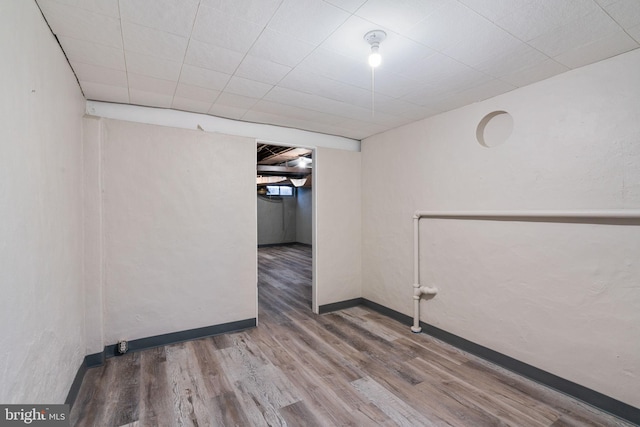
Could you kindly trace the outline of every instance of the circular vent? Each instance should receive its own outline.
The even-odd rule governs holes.
[[[486,115],[478,124],[476,132],[476,138],[481,145],[488,148],[494,147],[504,143],[510,136],[513,130],[513,118],[507,111],[495,111]]]

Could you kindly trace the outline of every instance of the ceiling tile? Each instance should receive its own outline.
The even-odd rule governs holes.
[[[72,61],[70,63],[77,76],[80,81],[98,83],[115,86],[127,87],[127,75],[125,71],[118,70]]]
[[[95,100],[119,103],[130,103],[128,88],[119,86],[108,85],[99,83],[79,81],[85,96],[89,100]]]
[[[462,3],[479,14],[494,22],[525,7],[535,0],[458,0]]]
[[[356,15],[374,23],[390,29],[399,33],[403,34],[409,29],[413,27],[421,21],[432,14],[447,2],[444,0],[369,0],[357,10]]]
[[[122,20],[164,31],[184,37],[189,37],[192,30],[199,2],[198,0],[128,0],[119,2]]]
[[[187,64],[228,74],[233,74],[243,59],[243,55],[237,52],[191,39],[185,59],[185,64]]]
[[[640,24],[640,1],[636,0],[620,0],[605,7],[607,13],[619,24],[626,29],[632,28]]]
[[[286,75],[291,71],[291,67],[286,66],[249,55],[247,55],[238,68],[236,74],[238,76],[265,83],[272,84],[276,84]]]
[[[624,31],[620,30],[607,36],[579,46],[562,53],[554,58],[558,62],[565,65],[570,68],[576,68],[638,48],[639,44]]]
[[[249,109],[255,105],[261,98],[250,97],[224,92],[216,99],[216,105],[233,107],[245,109]]]
[[[335,6],[348,12],[353,13],[359,9],[366,1],[367,0],[325,0],[326,2]]]
[[[134,24],[127,22],[123,22],[123,27],[124,47],[126,51],[162,58],[175,61],[182,61],[185,55],[189,39],[166,32]]]
[[[171,81],[177,82],[179,77],[182,64],[181,62],[167,60],[160,58],[129,52],[125,52],[126,57],[127,71],[129,72]]]
[[[47,21],[55,35],[78,39],[115,48],[122,48],[122,39],[119,19],[91,12],[87,10],[50,1],[39,3],[47,17]]]
[[[504,82],[494,79],[494,80],[457,92],[444,95],[446,96],[425,98],[424,105],[431,108],[436,108],[442,112],[447,111],[489,98],[510,91],[516,87]]]
[[[636,42],[640,43],[640,25],[635,26],[627,30],[628,34],[636,40]]]
[[[231,77],[231,75],[190,65],[184,64],[180,76],[180,82],[191,85],[197,86],[208,89],[221,90],[224,88]]]
[[[176,90],[177,82],[175,81],[170,81],[133,73],[129,71],[128,75],[129,87],[135,89],[148,92],[152,92],[164,95],[173,95]]]
[[[209,110],[212,104],[209,102],[198,101],[193,99],[183,98],[175,96],[172,101],[171,108],[174,109],[184,111],[194,112],[206,114]]]
[[[371,69],[366,62],[339,54],[325,49],[316,49],[295,69],[299,72],[307,72],[323,76],[338,81],[356,86],[368,88],[370,84]]]
[[[191,99],[203,102],[208,102],[210,107],[213,103],[220,94],[220,91],[201,88],[201,87],[184,84],[180,83],[177,87],[175,94],[176,97]]]
[[[358,105],[369,105],[371,94],[370,90],[353,86],[304,70],[295,69],[279,83],[278,87],[320,96],[326,98],[344,103]]]
[[[511,90],[516,87],[506,82],[495,79],[487,81],[483,81],[473,85],[467,84],[462,89],[458,90],[451,88],[446,91],[442,91],[441,87],[435,86],[427,87],[403,98],[407,101],[431,108],[437,107],[444,111],[492,97]]]
[[[517,87],[522,87],[527,85],[553,76],[560,73],[567,71],[569,68],[559,63],[552,59],[548,59],[538,64],[510,73],[500,77],[501,80]]]
[[[314,49],[314,45],[299,40],[281,33],[269,29],[265,29],[249,52],[250,55],[265,59],[283,65],[294,67]]]
[[[410,29],[405,31],[405,34],[412,39],[438,51],[442,51],[446,48],[464,43],[472,43],[476,35],[476,30],[485,28],[489,25],[489,21],[463,5],[457,2],[447,2],[446,4],[438,8],[431,14]]]
[[[600,10],[598,6],[592,1],[576,0],[556,0],[552,1],[542,0],[534,0],[523,7],[505,16],[497,21],[500,26],[515,36],[524,41],[530,41],[540,36],[551,32],[560,27],[565,26],[574,21],[578,21],[583,17]]]
[[[321,0],[284,0],[281,6],[268,24],[268,28],[304,41],[317,44],[321,42],[343,23],[350,15],[346,12]]]
[[[72,38],[63,37],[59,37],[60,43],[68,59],[72,61],[119,70],[125,70],[124,54],[123,50]]]
[[[251,110],[265,113],[276,114],[286,117],[302,120],[315,121],[318,123],[324,123],[337,125],[344,120],[335,115],[328,114],[317,111],[278,103],[264,100],[260,100]]]
[[[514,86],[505,82],[496,79],[456,93],[453,98],[463,99],[463,105],[481,101],[510,91],[516,88]]]
[[[230,80],[224,90],[224,92],[251,97],[261,98],[271,90],[274,87],[271,85],[251,80],[240,77],[234,76]]]
[[[380,93],[395,98],[400,98],[405,95],[412,92],[418,86],[422,85],[416,81],[387,71],[383,69],[376,69],[373,78],[374,90],[376,95]],[[369,76],[369,82],[372,79],[371,74]]]
[[[54,3],[54,2],[83,9],[92,12],[117,18],[120,18],[118,0],[37,0],[37,2],[41,7],[47,3]]]
[[[621,31],[620,27],[601,9],[597,9],[596,11],[543,34],[529,41],[529,44],[549,56],[554,57],[560,54],[592,43],[599,39],[608,37],[613,34]]]
[[[215,104],[210,107],[208,114],[216,116],[239,120],[245,118],[243,117],[247,112],[249,110],[242,108],[234,107],[223,105]],[[269,123],[268,121],[264,123]]]
[[[260,34],[263,27],[245,20],[227,15],[217,9],[201,6],[198,11],[192,37],[196,40],[242,53],[246,53],[256,40]]]
[[[276,87],[270,93],[265,96],[264,100],[273,102],[298,108],[302,108],[342,117],[363,120],[372,120],[371,113],[371,96],[365,101],[364,106],[361,106],[328,98],[318,95],[299,92],[289,89]],[[381,113],[376,116],[375,120],[380,122],[389,116]]]
[[[415,63],[413,67],[404,71],[401,75],[424,84],[438,87],[440,91],[460,90],[466,87],[473,86],[492,79],[491,77],[483,73],[457,61],[447,56],[438,53],[425,58]]]
[[[462,63],[475,68],[482,64],[490,63],[519,50],[533,50],[533,49],[489,21],[480,20],[474,28],[474,33],[473,37],[449,46],[440,52]]]
[[[263,27],[271,18],[280,4],[282,0],[245,0],[241,1],[235,0],[202,0],[201,5],[217,9],[229,16],[242,19],[259,25]]]
[[[490,56],[485,60],[475,65],[476,69],[486,74],[499,78],[505,75],[516,72],[523,69],[534,67],[550,59],[550,58],[537,50],[524,43],[518,42],[515,48],[508,50],[507,49],[500,51],[496,56]]]
[[[151,106],[155,107],[170,108],[173,100],[173,95],[166,95],[134,89],[130,89],[130,102],[136,105]]]
[[[605,7],[618,1],[619,0],[595,0],[599,5]]]

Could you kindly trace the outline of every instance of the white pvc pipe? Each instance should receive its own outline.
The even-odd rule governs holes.
[[[424,218],[473,219],[497,219],[502,220],[545,219],[549,220],[574,219],[625,219],[640,220],[640,210],[623,209],[625,210],[574,210],[554,211],[542,210],[520,211],[416,211],[413,217],[414,221],[414,281],[413,285],[414,315],[411,331],[415,333],[421,332],[420,321],[420,299],[423,294],[436,295],[439,290],[435,287],[420,286],[419,261],[419,250],[420,246],[419,235],[419,219]]]

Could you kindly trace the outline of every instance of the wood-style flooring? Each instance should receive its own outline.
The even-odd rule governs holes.
[[[259,327],[252,329],[133,353],[109,359],[105,365],[88,371],[71,414],[72,425],[83,426],[465,426],[600,426],[630,425],[618,419],[458,350],[424,334],[411,334],[408,327],[364,307],[357,307],[323,315],[311,313],[311,248],[301,245],[259,248]]]

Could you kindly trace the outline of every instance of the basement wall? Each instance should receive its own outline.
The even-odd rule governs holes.
[[[297,224],[297,197],[292,197],[270,198],[257,195],[257,217],[258,245],[263,245],[292,243],[296,242]]]
[[[296,196],[290,197],[272,198],[261,196],[257,196],[258,245],[264,245],[294,243],[312,244],[312,188],[298,187],[294,190]]]
[[[536,210],[640,209],[640,49],[486,100],[365,139],[362,144],[363,186],[363,297],[408,315],[412,315],[412,216],[415,210]],[[421,219],[421,283],[439,287],[436,298],[422,302],[422,321],[639,408],[640,398],[640,224],[527,222]],[[476,127],[485,115],[501,109],[513,116],[513,132],[505,143],[489,149],[476,141]]]
[[[313,192],[312,188],[300,187],[297,190],[296,219],[296,241],[303,244],[312,245],[312,196]]]
[[[317,305],[324,305],[362,297],[361,220],[361,153],[327,148],[316,148],[314,162],[315,173],[313,182],[317,219],[314,241],[314,262],[318,265],[314,279],[316,283]]]
[[[102,148],[102,203],[104,255],[104,345],[114,344],[121,339],[130,340],[257,317],[257,277],[256,258],[255,139],[249,138],[113,120],[104,120]]]
[[[72,71],[34,1],[1,1],[0,6],[0,92],[2,96],[0,104],[0,284],[2,291],[0,308],[0,403],[63,403],[85,354],[82,272],[82,117],[86,103]]]

